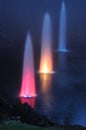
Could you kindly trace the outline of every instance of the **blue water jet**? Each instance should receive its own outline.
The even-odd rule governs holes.
[[[61,12],[60,19],[59,32],[59,40],[58,51],[61,52],[67,52],[68,50],[66,48],[66,9],[64,1],[61,6]]]

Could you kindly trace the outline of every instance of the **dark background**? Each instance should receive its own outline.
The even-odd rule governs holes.
[[[7,86],[9,86],[9,92],[12,87],[13,90],[13,86],[18,89],[21,83],[22,68],[23,60],[23,56],[25,40],[28,30],[31,34],[31,36],[33,43],[34,54],[35,64],[35,69],[37,70],[39,66],[40,51],[41,39],[43,20],[44,16],[47,11],[50,15],[52,24],[53,45],[53,49],[56,50],[58,44],[59,24],[60,12],[62,0],[0,0],[0,92],[5,94],[7,92],[8,88]],[[86,0],[64,0],[66,6],[67,14],[67,45],[69,49],[79,53],[79,55],[83,55],[85,58],[86,52],[85,53],[86,43]],[[2,87],[3,88],[5,89],[3,91]]]

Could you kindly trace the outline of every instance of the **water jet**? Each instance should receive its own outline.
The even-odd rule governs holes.
[[[41,55],[40,66],[39,73],[44,74],[50,74],[54,73],[53,68],[52,53],[52,49],[51,45],[52,41],[51,26],[51,23],[50,16],[47,12],[44,17],[43,27],[42,36],[42,40],[41,51]]]
[[[31,38],[29,33],[28,32],[26,39],[25,48],[24,53],[24,57],[23,70],[22,79],[22,83],[19,95],[19,97],[29,98],[34,97],[36,97],[36,91],[35,82],[34,69],[33,54],[32,43]]]
[[[66,23],[67,25],[66,20],[66,9],[65,4],[66,3],[62,2],[61,9],[60,19],[59,32],[59,40],[58,47],[57,51],[60,52],[68,52],[68,50],[66,48]]]

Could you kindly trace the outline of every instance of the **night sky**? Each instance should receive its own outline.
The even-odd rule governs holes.
[[[55,32],[55,36],[54,37],[58,36],[58,30],[60,13],[60,9],[62,0],[14,0],[16,1],[11,0],[5,1],[7,0],[0,0],[0,36],[4,39],[8,39],[12,46],[12,42],[22,42],[23,39],[23,42],[28,31],[30,31],[32,35],[33,41],[41,42],[40,41],[40,34],[42,30],[43,18],[45,13],[48,12],[50,13],[53,30],[54,34]],[[64,0],[66,5],[67,10],[67,14],[68,30],[70,33],[77,33],[69,37],[71,38],[74,37],[76,34],[76,38],[80,37],[80,34],[85,35],[84,32],[86,29],[86,5],[86,0]],[[55,39],[57,40],[56,37]]]
[[[22,70],[23,56],[25,40],[27,32],[30,31],[33,43],[33,47],[35,56],[35,67],[38,68],[40,51],[42,28],[44,15],[47,11],[50,15],[52,24],[53,45],[53,48],[56,49],[58,44],[59,23],[60,13],[60,11],[62,0],[0,0],[0,84],[1,86],[9,84],[14,84],[18,83],[21,79]],[[67,41],[69,49],[73,49],[78,50],[80,54],[84,55],[85,54],[86,42],[86,0],[64,0],[66,5],[67,13]],[[74,48],[78,48],[79,45],[79,50]]]

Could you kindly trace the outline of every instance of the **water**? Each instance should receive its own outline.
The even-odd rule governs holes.
[[[52,53],[52,45],[51,47],[52,41],[52,31],[51,33],[52,30],[51,25],[51,21],[50,16],[47,12],[44,17],[43,25],[42,36],[41,52],[41,54],[40,67],[39,72],[42,73],[48,73],[49,74],[53,72],[53,68]]]
[[[22,79],[22,83],[20,92],[19,96],[21,97],[25,97],[25,98],[29,97],[33,97],[36,96],[36,89],[34,88],[36,88],[35,84],[34,69],[33,55],[32,44],[31,38],[29,32],[27,35],[25,46],[24,57],[23,70]]]
[[[60,124],[64,125],[65,121],[67,124],[74,125],[81,125],[86,127],[85,117],[86,115],[86,106],[85,102],[86,98],[86,87],[85,89],[86,80],[85,82],[86,76],[85,78],[86,74],[85,75],[86,70],[84,64],[86,65],[86,60],[82,57],[77,57],[67,53],[63,54],[64,53],[58,53],[57,60],[58,58],[58,64],[56,73],[53,75],[40,75],[39,89],[38,92],[40,93],[38,97],[37,96],[36,104],[34,109],[35,109],[39,112],[45,115],[51,120],[59,124]],[[77,65],[78,62],[78,67]]]
[[[66,20],[66,9],[64,1],[61,6],[61,10],[60,19],[59,32],[59,40],[58,51],[61,52],[66,52],[67,51],[66,44],[66,23],[67,25]]]
[[[81,46],[85,43],[81,42],[76,42],[72,41],[72,45],[76,45],[71,48],[72,52],[73,53],[55,53],[54,58],[54,62],[56,66],[56,73],[53,75],[49,74],[51,73],[53,69],[52,60],[51,39],[50,34],[51,36],[51,22],[49,14],[45,14],[43,25],[42,40],[41,61],[41,63],[43,58],[47,60],[43,60],[47,62],[49,57],[51,69],[48,69],[51,71],[48,71],[48,76],[46,73],[42,75],[38,74],[36,74],[36,80],[37,85],[35,86],[34,69],[33,56],[32,43],[31,38],[29,33],[28,32],[25,45],[24,60],[23,66],[22,83],[21,88],[20,95],[25,97],[20,98],[21,102],[24,103],[26,102],[33,108],[38,112],[48,117],[50,120],[62,125],[66,122],[67,124],[76,125],[81,125],[86,127],[86,54],[85,47]],[[15,94],[18,92],[19,85],[20,84],[16,81],[21,80],[15,77],[15,79],[13,79],[13,85],[8,83],[7,80],[7,76],[4,80],[5,84],[0,87],[0,94],[2,94],[7,99],[10,104],[16,102],[16,97],[18,97],[19,96]],[[66,45],[64,46],[62,43],[62,46],[59,45],[59,51],[66,51]],[[23,98],[26,97],[31,97],[36,95],[36,89],[35,87],[37,87],[37,92],[38,96],[35,98]],[[45,54],[47,55],[48,51],[47,49],[49,49],[49,56],[45,56]],[[62,8],[65,7],[64,2],[62,6]],[[63,34],[61,39],[65,39]],[[65,41],[64,43],[66,44],[66,39],[61,41]],[[9,91],[5,90],[7,88]],[[7,72],[5,71],[4,75]],[[49,41],[48,43],[47,45],[47,41]],[[47,72],[45,68],[45,72]],[[78,49],[77,47],[78,44]],[[10,73],[10,68],[9,71]],[[24,91],[23,95],[22,94]]]
[[[56,123],[64,125],[64,124],[67,120],[69,124],[74,125],[81,125],[86,127],[86,103],[86,55],[84,55],[86,52],[83,54],[83,52],[77,51],[77,45],[75,49],[76,50],[76,54],[75,51],[72,51],[72,53],[55,53],[54,62],[55,64],[57,60],[56,69],[57,69],[55,74],[51,75],[52,74],[45,74],[39,75],[41,74],[36,74],[36,81],[37,95],[39,95],[35,98],[22,98],[22,103],[26,102],[33,108],[38,112],[46,116],[52,121],[56,122]],[[16,102],[16,97],[18,97],[17,93],[19,88],[19,85],[20,79],[18,79],[19,81],[15,85],[14,83],[10,85],[8,82],[5,82],[6,84],[0,87],[0,90],[3,89],[3,91],[0,91],[5,98],[6,96],[6,98],[10,104]],[[82,41],[81,43],[77,43],[77,44],[82,45]],[[15,82],[17,79],[17,78],[15,78]],[[6,88],[9,90],[8,92],[6,89]],[[71,42],[74,44],[76,43]],[[78,48],[81,49],[81,48],[82,47]],[[72,50],[74,50],[73,47]]]

